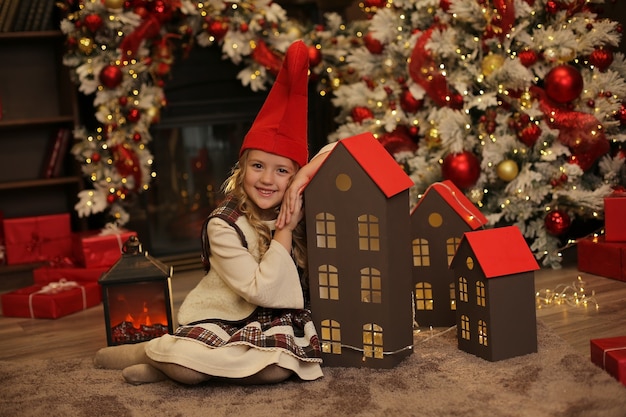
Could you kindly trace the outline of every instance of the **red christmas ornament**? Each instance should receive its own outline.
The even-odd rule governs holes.
[[[119,67],[112,65],[106,65],[101,71],[99,77],[100,82],[106,87],[112,89],[117,87],[121,82],[123,78],[123,74]]]
[[[552,235],[559,236],[566,232],[570,228],[571,222],[569,215],[565,211],[557,209],[549,212],[544,219],[544,223],[547,231]]]
[[[372,36],[371,32],[368,32],[364,38],[364,43],[369,52],[376,55],[381,54],[384,48],[383,44]]]
[[[126,177],[133,177],[135,181],[134,188],[139,189],[142,183],[141,178],[141,173],[139,160],[136,154],[129,145],[124,144],[122,145],[115,145],[111,149],[115,167],[121,176]]]
[[[308,48],[309,62],[310,67],[314,67],[318,65],[322,60],[322,57],[321,50],[314,46],[309,46]]]
[[[626,124],[626,104],[622,103],[620,108],[617,112],[615,116],[616,120],[619,120],[621,126],[625,126]]]
[[[575,154],[571,155],[568,159],[568,163],[578,165],[583,171],[587,171],[592,167],[594,163],[597,158],[593,152],[585,153]]]
[[[118,103],[121,105],[119,106],[125,107],[128,103],[128,97],[126,96],[122,96],[118,98]]]
[[[117,198],[116,194],[108,194],[106,198],[108,204],[113,204],[117,199]]]
[[[365,7],[367,7],[372,8],[370,7],[382,8],[386,6],[387,2],[387,0],[365,0],[363,3]]]
[[[476,182],[480,175],[480,163],[477,157],[471,152],[466,150],[459,153],[448,154],[443,160],[442,169],[442,174],[444,179],[452,181],[459,189],[466,189],[472,187]]]
[[[613,53],[610,49],[598,48],[591,53],[589,57],[589,62],[596,67],[602,72],[606,71],[613,61]]]
[[[356,106],[358,107],[353,108],[351,114],[353,121],[357,123],[361,123],[365,120],[373,118],[373,113],[369,108],[360,106]]]
[[[209,34],[213,35],[218,42],[222,40],[228,31],[229,27],[227,22],[220,20],[215,20],[211,19],[208,23],[208,27],[207,30]]]
[[[409,90],[405,90],[402,94],[400,100],[400,105],[403,110],[408,113],[414,113],[418,111],[422,107],[423,101],[417,99],[413,96]]]
[[[141,141],[142,137],[140,133],[136,132],[135,132],[132,137],[133,141],[138,143],[139,142]]]
[[[555,67],[545,76],[544,83],[545,91],[549,98],[558,103],[568,103],[579,97],[580,94],[583,88],[583,78],[579,71],[571,65],[563,64]]]
[[[136,108],[131,108],[133,109],[130,109],[126,117],[127,121],[132,122],[130,123],[135,123],[140,119],[141,115],[141,114],[140,110]]]
[[[96,14],[90,14],[85,17],[84,21],[84,25],[86,26],[88,30],[94,33],[102,26],[103,22],[101,16]]]
[[[552,0],[551,0],[547,2],[545,7],[547,12],[550,14],[556,14],[559,10],[559,5],[556,1]]]
[[[440,7],[443,11],[448,12],[449,9],[451,4],[451,0],[440,0]]]
[[[400,126],[392,132],[386,133],[380,138],[380,142],[391,155],[401,152],[415,152],[417,149],[417,144],[412,139],[408,129],[404,126]]]
[[[525,127],[518,133],[518,137],[526,146],[531,147],[535,144],[537,140],[540,136],[542,132],[540,127],[536,123],[531,123]]]
[[[520,61],[525,67],[529,67],[536,63],[538,59],[538,56],[536,52],[532,50],[526,50],[519,52],[518,56],[520,60]]]
[[[92,162],[96,163],[100,161],[101,159],[101,155],[98,153],[96,152],[92,154],[91,158]]]

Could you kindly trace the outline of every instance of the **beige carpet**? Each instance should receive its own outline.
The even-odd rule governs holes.
[[[423,333],[417,335],[414,353],[394,369],[386,370],[343,368],[325,368],[325,378],[312,382],[289,381],[275,386],[253,386],[245,387],[213,383],[192,387],[188,387],[168,381],[149,385],[131,386],[124,382],[119,371],[98,370],[87,360],[0,362],[0,415],[9,417],[32,416],[90,416],[160,416],[308,416],[333,417],[337,416],[502,417],[583,416],[626,417],[626,388],[600,369],[574,351],[561,339],[540,323],[538,353],[492,363],[458,350],[454,330],[435,336]]]

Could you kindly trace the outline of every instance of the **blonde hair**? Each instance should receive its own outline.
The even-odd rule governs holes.
[[[270,229],[263,223],[257,209],[256,205],[251,202],[243,187],[243,183],[247,167],[247,162],[249,151],[245,150],[233,168],[230,175],[222,185],[222,190],[225,195],[232,195],[238,202],[237,210],[246,216],[247,220],[259,236],[259,257],[261,258],[269,248],[272,238]],[[292,253],[295,262],[298,267],[303,269],[304,275],[306,275],[307,258],[306,255],[306,234],[304,221],[301,221],[294,230],[292,235],[293,247]],[[276,209],[278,215],[279,206]]]

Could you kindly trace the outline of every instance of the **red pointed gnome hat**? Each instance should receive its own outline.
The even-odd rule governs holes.
[[[245,137],[240,151],[240,155],[247,149],[256,149],[286,157],[294,161],[301,167],[308,162],[307,131],[308,89],[308,79],[309,59],[307,47],[302,41],[296,41],[289,46],[284,59],[282,67],[262,107]]]

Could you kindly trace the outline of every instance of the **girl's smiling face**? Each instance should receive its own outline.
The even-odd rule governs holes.
[[[291,179],[297,170],[297,164],[288,158],[256,149],[250,149],[247,158],[243,183],[244,190],[251,201],[257,205],[264,220],[270,220],[276,218],[277,214],[275,208],[281,204],[283,197]]]

